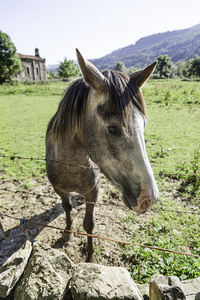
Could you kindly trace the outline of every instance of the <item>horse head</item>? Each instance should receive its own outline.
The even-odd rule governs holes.
[[[146,124],[146,113],[144,99],[141,91],[141,87],[149,77],[156,66],[156,62],[144,69],[136,72],[129,76],[116,71],[105,71],[101,72],[91,63],[82,57],[77,49],[77,55],[80,68],[85,82],[91,87],[89,95],[83,129],[83,136],[86,152],[93,162],[98,165],[100,169],[111,182],[119,188],[123,195],[123,200],[127,207],[139,214],[143,213],[153,205],[158,199],[159,194],[152,169],[146,153],[144,135],[144,131]]]

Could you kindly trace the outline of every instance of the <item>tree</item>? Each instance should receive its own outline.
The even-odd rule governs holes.
[[[171,71],[172,65],[171,58],[166,55],[161,55],[157,58],[158,64],[157,62],[156,70],[159,74],[160,78],[168,78],[170,74],[170,69]]]
[[[58,70],[57,68],[59,78],[63,79],[73,77],[79,76],[80,75],[80,71],[79,70],[76,66],[72,60],[69,60],[69,61],[65,58],[63,62],[60,62],[59,66]]]
[[[51,70],[49,71],[48,72],[48,79],[53,79],[58,78],[56,74],[56,73]]]
[[[188,70],[188,72],[189,76],[193,76],[200,77],[200,56],[196,55],[195,56],[194,58],[190,60],[190,64]]]
[[[126,68],[123,62],[119,61],[115,66],[115,69],[113,70],[119,71],[123,73],[126,73]]]
[[[177,67],[177,73],[176,71],[177,76],[182,77],[187,77],[187,75],[188,63],[185,61],[178,61],[176,65]]]
[[[177,74],[177,69],[178,69],[176,65],[172,63],[170,70],[169,76],[167,77],[171,78],[175,78]]]
[[[4,83],[5,81],[10,79],[15,73],[23,71],[22,70],[21,63],[20,59],[16,53],[16,48],[12,42],[9,36],[1,31],[0,32],[0,83]]]
[[[138,69],[134,67],[128,67],[130,68],[126,68],[126,74],[129,75],[130,75],[135,72],[139,70]]]

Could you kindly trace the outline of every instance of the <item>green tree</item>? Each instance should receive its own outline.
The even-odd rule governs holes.
[[[161,79],[162,78],[168,78],[170,75],[170,73],[172,66],[171,58],[166,55],[161,55],[157,58],[158,64],[157,62],[156,70],[158,73]]]
[[[76,66],[72,60],[69,60],[69,61],[65,58],[63,62],[60,62],[59,66],[58,70],[57,68],[59,78],[63,79],[73,77],[79,76],[80,75],[80,71],[79,70]]]
[[[175,78],[177,74],[177,69],[178,69],[176,65],[172,63],[170,70],[169,78]]]
[[[16,53],[16,48],[12,42],[9,36],[1,31],[0,32],[0,83],[4,83],[5,81],[10,79],[15,73],[23,71],[22,70],[21,63],[20,59]]]
[[[49,71],[48,72],[48,79],[53,79],[58,78],[55,72],[51,70]]]
[[[123,62],[119,61],[115,66],[114,70],[119,71],[125,73],[126,73],[126,68]]]
[[[178,61],[176,65],[177,67],[177,73],[176,71],[177,76],[182,77],[180,78],[184,77],[187,77],[187,67],[188,69],[187,62],[185,61]]]
[[[134,67],[128,67],[130,68],[126,68],[126,74],[129,75],[130,75],[135,72],[139,70],[138,69]]]
[[[189,76],[193,76],[200,77],[200,56],[196,55],[195,56],[194,58],[190,60],[190,64],[188,70],[188,72]]]

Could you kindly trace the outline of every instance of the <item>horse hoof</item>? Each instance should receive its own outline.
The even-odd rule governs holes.
[[[67,242],[73,240],[74,234],[73,233],[63,232],[62,237],[65,242]]]
[[[87,259],[86,257],[86,262],[91,263],[97,263],[97,261],[93,254],[91,255],[88,254]]]

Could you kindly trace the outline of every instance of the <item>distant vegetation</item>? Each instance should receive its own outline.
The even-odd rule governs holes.
[[[16,48],[12,42],[9,36],[1,31],[0,32],[0,84],[5,82],[10,79],[10,77],[14,75],[16,72],[20,72],[21,70],[21,65],[20,60],[16,53]]]
[[[170,57],[173,64],[177,64],[179,62],[187,61],[190,59],[194,58],[195,55],[200,55],[200,24],[196,25],[196,26],[183,30],[154,34],[140,39],[134,45],[130,45],[126,47],[117,50],[99,59],[90,60],[101,70],[106,68],[110,69],[114,69],[116,65],[119,61],[124,63],[127,68],[134,67],[138,68],[142,68],[156,60],[160,55],[167,55]]]
[[[80,72],[79,70],[72,60],[67,60],[66,57],[62,63],[61,61],[57,70],[58,72],[58,77],[61,79],[66,79],[74,77],[76,77],[80,76]]]
[[[200,56],[196,55],[195,56],[195,57],[187,61],[179,62],[176,65],[172,63],[171,58],[166,55],[160,55],[157,59],[157,65],[155,70],[151,78],[156,79],[173,78],[178,77],[191,79],[195,80],[200,81]],[[126,68],[123,62],[118,62],[115,66],[115,70],[126,73],[128,75],[136,71],[138,69],[132,68]]]
[[[147,37],[142,38],[135,43],[135,45],[130,45],[112,52],[112,53],[98,59],[90,60],[95,66],[101,70],[106,69],[113,69],[130,74],[140,68],[143,68],[154,61],[158,59],[158,64],[153,76],[153,78],[172,78],[176,77],[187,78],[200,78],[200,46],[199,48],[200,40],[200,24],[188,29],[169,32],[155,34]],[[53,66],[51,65],[46,69],[56,72],[58,65]]]
[[[135,44],[117,50],[101,58],[92,60],[91,61],[95,66],[101,70],[106,69],[115,69],[130,74],[140,68],[143,68],[156,60],[158,61],[157,67],[153,75],[154,79],[179,77],[184,78],[200,78],[200,24],[187,29],[155,34],[139,39]],[[10,40],[9,36],[0,31],[0,83],[4,82],[13,76],[14,73],[20,71],[20,63],[19,59],[16,55],[16,48]],[[56,79],[54,78],[66,79],[80,75],[77,65],[71,60],[66,59],[58,65],[47,66],[47,70],[49,71],[49,79]]]
[[[187,61],[180,61],[176,64],[173,64],[171,58],[166,55],[161,55],[156,58],[158,63],[154,72],[152,78],[156,79],[173,78],[179,77],[183,78],[194,79],[200,80],[200,56],[196,55],[192,58]],[[68,78],[80,76],[80,71],[72,61],[68,61],[65,58],[64,62],[61,62],[57,70],[58,72],[49,71],[49,79],[53,79],[57,77],[61,79],[68,79]],[[133,67],[126,68],[125,64],[121,60],[115,65],[114,70],[116,70],[125,73],[129,75],[138,70]]]

